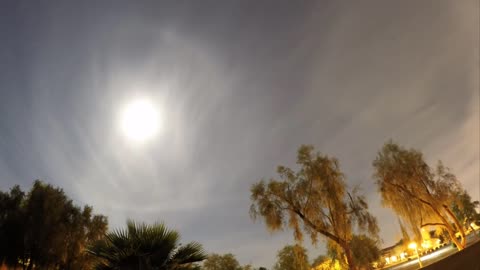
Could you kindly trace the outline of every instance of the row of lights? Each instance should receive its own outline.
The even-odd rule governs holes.
[[[387,263],[387,264],[394,263],[398,261],[398,257],[395,255],[394,255],[390,257],[386,257],[385,259]],[[400,260],[402,260],[406,259],[407,253],[404,252],[399,254],[400,258]]]

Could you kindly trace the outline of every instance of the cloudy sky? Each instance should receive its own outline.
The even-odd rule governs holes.
[[[422,150],[429,161],[443,160],[457,175],[474,199],[480,199],[479,148],[479,0],[445,1],[203,1],[1,1],[0,13],[0,189],[6,190],[16,183],[28,190],[34,179],[41,179],[61,187],[79,204],[92,204],[96,211],[109,216],[111,227],[121,226],[128,217],[147,222],[163,221],[181,231],[184,241],[199,240],[209,252],[234,253],[242,263],[272,266],[278,249],[292,241],[291,233],[269,234],[262,223],[253,223],[249,217],[249,186],[260,178],[273,176],[277,165],[293,165],[299,144],[312,144],[321,152],[338,157],[351,187],[358,184],[367,196],[373,213],[379,218],[384,246],[393,244],[399,235],[398,223],[390,210],[382,208],[372,178],[371,162],[384,142],[391,138],[404,145]],[[157,105],[163,123],[156,137],[142,144],[128,140],[119,128],[119,115],[129,100],[146,96]],[[324,251],[319,248],[310,252],[312,257]]]

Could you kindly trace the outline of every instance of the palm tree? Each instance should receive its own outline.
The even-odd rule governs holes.
[[[153,225],[138,224],[130,220],[127,223],[127,229],[118,229],[109,233],[101,240],[89,247],[88,253],[99,259],[95,267],[96,270],[175,270],[197,269],[195,263],[205,259],[206,255],[200,244],[194,242],[184,245],[179,244],[180,235],[176,231],[167,229],[163,223],[157,223]]]

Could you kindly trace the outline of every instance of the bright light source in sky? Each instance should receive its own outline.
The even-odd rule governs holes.
[[[122,115],[121,122],[121,127],[124,134],[130,139],[134,141],[142,142],[147,140],[153,137],[157,132],[159,128],[160,123],[158,122],[160,121],[157,109],[151,101],[147,99],[138,99],[129,103],[124,110]]]

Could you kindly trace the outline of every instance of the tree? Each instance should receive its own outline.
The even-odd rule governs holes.
[[[273,269],[276,270],[309,270],[310,266],[308,260],[308,256],[305,249],[301,246],[297,245],[288,245],[278,252],[277,257],[277,261]]]
[[[458,191],[460,184],[454,175],[440,163],[437,165],[436,170],[430,168],[423,158],[422,153],[414,149],[408,150],[389,140],[383,147],[373,162],[375,180],[382,198],[382,203],[386,206],[391,208],[403,219],[409,224],[414,232],[417,232],[419,227],[430,225],[435,225],[444,227],[448,232],[451,239],[456,245],[460,251],[465,245],[464,233],[462,227],[450,209],[450,205],[454,198],[454,194]],[[460,243],[456,238],[455,233],[456,229],[460,232],[462,240]]]
[[[358,266],[364,269],[372,269],[371,264],[376,261],[380,258],[380,250],[378,246],[378,241],[367,236],[363,234],[359,235],[354,235],[350,243],[350,248],[351,246],[353,256]]]
[[[380,258],[380,250],[378,246],[378,240],[371,238],[364,234],[358,235],[354,234],[349,244],[356,266],[360,269],[372,269],[372,264]],[[344,269],[349,267],[341,258],[344,257],[343,250],[338,248],[330,239],[327,243],[327,256],[320,255],[314,262],[313,266],[319,269]]]
[[[94,264],[94,258],[84,251],[87,246],[101,239],[105,235],[107,228],[107,222],[105,217],[96,215],[92,216],[93,209],[89,206],[84,206],[83,210],[77,209],[76,211],[76,215],[72,216],[70,225],[65,237],[70,240],[66,243],[66,247],[64,257],[63,269],[81,270],[82,269],[91,269]]]
[[[227,254],[222,255],[216,254],[212,254],[207,257],[203,264],[203,269],[206,270],[241,270],[241,267],[239,263],[233,254],[229,253]]]
[[[33,267],[42,268],[58,267],[64,269],[83,269],[88,263],[89,258],[83,255],[85,247],[97,238],[103,236],[107,229],[107,222],[106,217],[100,215],[92,216],[92,207],[84,206],[83,212],[78,206],[73,205],[72,201],[64,194],[63,190],[41,182],[36,180],[31,190],[25,203],[26,229],[24,239],[27,247],[30,261],[27,269],[32,269]]]
[[[471,227],[471,223],[475,221],[480,220],[480,214],[476,210],[480,205],[480,201],[472,201],[471,197],[466,190],[461,190],[455,194],[455,199],[452,205],[452,210],[458,220],[461,221],[464,227]],[[472,230],[473,232],[473,227]]]
[[[0,192],[0,239],[3,239],[0,242],[0,265],[5,264],[15,269],[19,266],[20,260],[24,260],[23,256],[25,253],[25,247],[23,239],[24,237],[24,219],[25,215],[22,205],[25,199],[25,195],[18,185],[12,188],[9,193]]]
[[[325,255],[319,255],[317,258],[316,257],[312,263],[312,267],[315,267],[329,260],[329,257]]]
[[[339,260],[330,258],[327,257],[326,260],[314,266],[312,266],[312,270],[340,270],[345,269],[344,264],[345,263],[341,264]]]
[[[296,240],[302,241],[304,233],[308,235],[315,245],[320,235],[332,241],[332,243],[342,249],[350,269],[356,269],[356,265],[349,246],[354,230],[369,233],[373,238],[377,238],[378,228],[376,220],[368,211],[368,206],[363,196],[357,195],[357,190],[347,191],[344,176],[340,170],[338,160],[319,153],[313,153],[313,147],[303,145],[298,149],[297,162],[299,168],[297,172],[287,167],[279,166],[277,170],[280,179],[272,179],[267,182],[262,180],[251,187],[251,196],[252,204],[250,212],[253,219],[262,217],[268,229],[274,231],[286,228],[292,229]]]
[[[248,265],[241,266],[240,269],[243,270],[268,270],[264,267],[259,267],[257,268],[251,265],[252,264],[246,264]]]
[[[402,238],[403,242],[407,243],[410,242],[410,236],[407,231],[407,230],[404,225],[400,219],[398,219],[398,221],[401,233],[402,233]],[[421,232],[419,232],[418,233],[421,237]]]
[[[241,266],[240,269],[243,270],[255,270],[253,266],[250,264],[246,264],[248,265]]]
[[[200,244],[194,242],[183,245],[179,244],[180,237],[177,231],[167,229],[165,225],[161,223],[157,223],[153,225],[139,224],[132,221],[127,221],[127,229],[118,229],[107,234],[104,239],[98,240],[87,249],[89,253],[98,258],[98,261],[94,268],[98,270],[136,270],[165,270],[196,269],[196,263],[203,261],[206,256]]]
[[[85,246],[105,233],[107,228],[107,222],[106,217],[92,214],[93,209],[87,205],[83,209],[74,205],[62,190],[37,180],[27,195],[17,186],[13,187],[9,193],[0,192],[0,240],[0,263],[4,262],[7,266],[17,267],[21,265],[24,269],[40,269],[57,268],[69,270],[86,269],[91,261],[89,257],[84,254]]]

